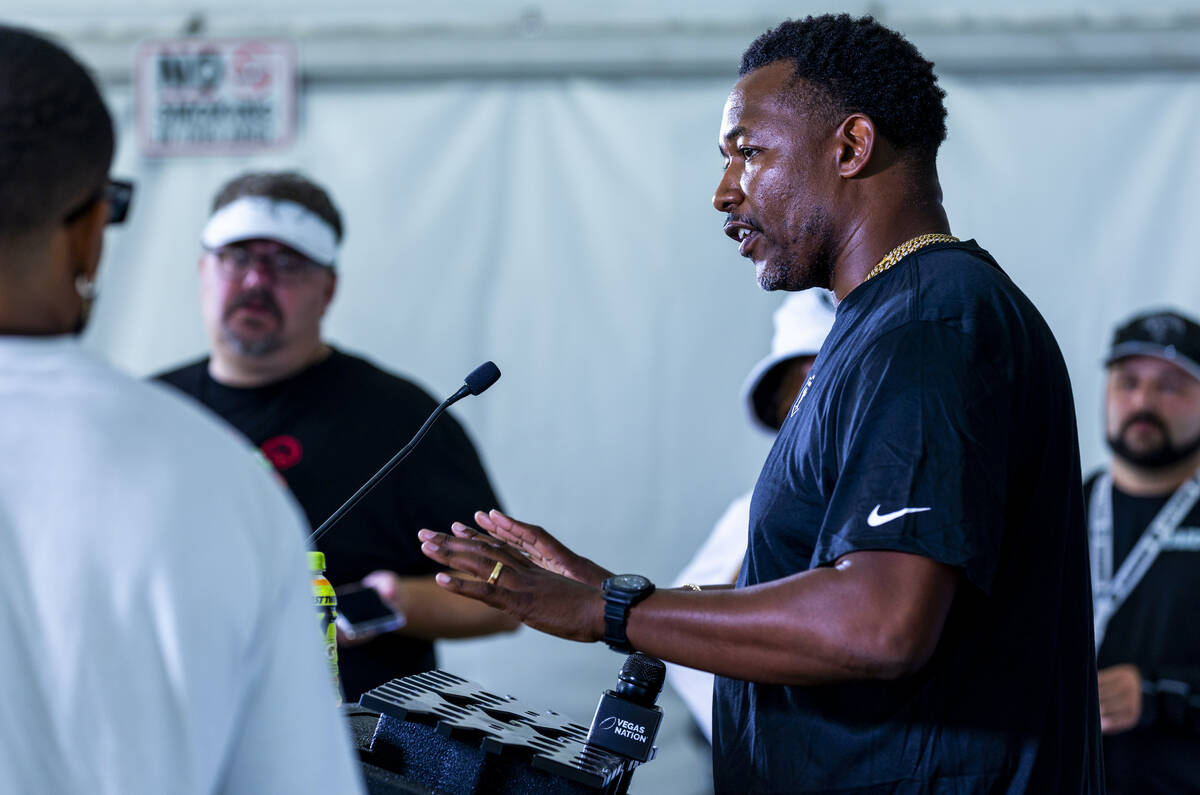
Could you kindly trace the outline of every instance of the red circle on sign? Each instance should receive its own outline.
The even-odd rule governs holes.
[[[269,64],[265,62],[265,57],[270,55],[271,51],[269,47],[260,42],[250,42],[238,47],[232,54],[231,63],[235,80],[238,87],[260,92],[268,88],[272,78],[272,73]]]
[[[281,472],[292,468],[301,461],[303,453],[302,447],[298,439],[289,435],[280,435],[266,440],[261,446],[261,450],[276,469]]]

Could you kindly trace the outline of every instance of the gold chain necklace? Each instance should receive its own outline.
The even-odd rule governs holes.
[[[912,238],[889,251],[867,275],[863,281],[867,281],[890,268],[905,256],[925,247],[936,243],[959,242],[959,239],[951,235],[939,233],[929,233]]]

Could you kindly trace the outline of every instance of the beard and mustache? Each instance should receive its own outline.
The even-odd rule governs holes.
[[[769,235],[753,218],[735,213],[728,213],[726,223],[743,223],[754,228],[762,237],[762,244],[775,248],[763,263],[757,278],[760,288],[767,291],[797,291],[817,287],[829,289],[832,285],[834,259],[833,252],[833,223],[828,213],[822,208],[814,208],[806,213],[800,230],[788,239],[780,239],[773,234]]]
[[[1200,450],[1200,434],[1188,441],[1178,444],[1173,442],[1165,422],[1157,415],[1147,410],[1133,414],[1126,419],[1115,436],[1108,436],[1106,440],[1110,449],[1117,457],[1134,466],[1146,470],[1156,470],[1167,469],[1188,459]],[[1125,433],[1134,422],[1144,422],[1157,428],[1162,440],[1160,444],[1140,450],[1131,449],[1125,441]]]
[[[280,326],[283,322],[282,311],[269,291],[264,288],[256,287],[239,294],[225,308],[222,318],[221,334],[227,345],[238,355],[250,357],[264,356],[279,349],[282,343],[278,333],[266,333],[249,337],[240,334],[229,322],[233,315],[238,309],[251,304],[257,304],[274,316]]]

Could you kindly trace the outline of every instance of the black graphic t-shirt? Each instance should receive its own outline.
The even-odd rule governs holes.
[[[716,683],[714,765],[718,792],[736,793],[861,792],[914,793],[1102,793],[1089,575],[1074,407],[1066,369],[1055,340],[1039,313],[983,250],[970,242],[924,248],[851,292],[838,307],[835,324],[763,468],[753,496],[748,553],[737,585],[764,583],[824,565],[855,551],[888,550],[921,555],[961,569],[962,576],[935,653],[918,673],[893,681],[864,681],[809,687],[767,685],[719,677]]]
[[[207,358],[157,377],[198,400],[258,445],[285,479],[315,529],[404,446],[438,403],[414,383],[383,371],[364,360],[335,350],[329,357],[283,381],[256,388],[223,387],[209,376]],[[328,579],[336,586],[356,582],[375,569],[392,570],[403,576],[434,573],[438,567],[420,552],[416,531],[422,528],[446,531],[453,520],[469,520],[476,510],[500,507],[477,453],[460,424],[448,415],[442,417],[415,451],[317,543],[326,556]],[[436,667],[433,646],[427,641],[392,632],[360,646],[339,650],[340,673],[347,701],[356,701],[362,692],[388,680]]]
[[[1104,757],[1109,795],[1152,795],[1200,791],[1200,633],[1195,630],[1200,603],[1200,505],[1196,506],[1176,529],[1147,572],[1110,619],[1098,651],[1098,667],[1102,669],[1121,664],[1136,664],[1143,679],[1143,709],[1138,727],[1104,737]],[[1171,495],[1148,497],[1128,495],[1114,487],[1112,491],[1113,541],[1114,574]],[[1096,479],[1094,474],[1084,487],[1089,506]]]

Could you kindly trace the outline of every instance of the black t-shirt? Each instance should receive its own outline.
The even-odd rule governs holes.
[[[325,359],[291,377],[263,387],[233,389],[211,379],[206,358],[157,377],[198,400],[258,445],[284,478],[315,529],[404,446],[438,403],[415,384],[383,371],[360,358],[335,351]],[[446,531],[453,520],[469,521],[475,511],[499,506],[474,447],[460,425],[449,415],[442,417],[411,456],[397,468],[317,543],[326,556],[327,577],[335,586],[356,582],[372,571],[383,568],[404,575],[430,574],[439,568],[421,553],[416,533],[421,527]],[[389,633],[361,646],[339,649],[340,674],[347,701],[356,701],[362,692],[389,680],[435,667],[433,644],[425,640]]]
[[[920,793],[1098,793],[1102,791],[1090,597],[1076,424],[1067,372],[1056,341],[1034,307],[981,248],[970,242],[926,247],[851,292],[839,306],[834,325],[762,471],[752,499],[749,546],[737,586],[767,582],[835,562],[841,555],[864,550],[895,550],[924,556],[959,568],[963,574],[932,659],[918,673],[892,681],[862,681],[810,687],[767,685],[719,677],[716,684],[714,768],[718,791],[732,793],[857,792]]]
[[[1194,629],[1200,604],[1200,503],[1186,516],[1146,573],[1110,619],[1098,652],[1098,668],[1130,663],[1137,665],[1143,679],[1143,712],[1138,726],[1128,731],[1104,736],[1104,757],[1109,795],[1200,792],[1200,633]],[[1114,487],[1112,493],[1114,574],[1171,495],[1148,497],[1128,495]],[[1095,474],[1084,487],[1089,503],[1096,482]]]

